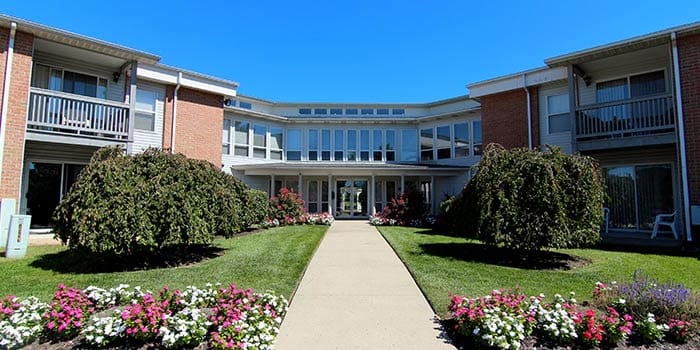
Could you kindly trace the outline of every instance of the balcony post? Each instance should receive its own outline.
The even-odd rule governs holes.
[[[571,125],[570,129],[571,133],[571,151],[572,153],[576,152],[577,148],[576,140],[577,130],[576,131],[577,121],[576,104],[577,98],[576,75],[574,75],[573,65],[570,64],[567,68],[568,76],[569,105],[570,115],[570,121]]]
[[[138,65],[137,61],[131,61],[131,72],[129,80],[130,85],[129,90],[129,113],[128,140],[127,149],[130,154],[133,140],[134,129],[135,109],[136,102],[137,84],[137,73]]]

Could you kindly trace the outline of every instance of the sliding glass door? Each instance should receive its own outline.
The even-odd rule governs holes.
[[[71,186],[76,182],[79,175],[85,165],[77,164],[45,163],[32,162],[29,166],[29,176],[26,197],[28,214],[32,215],[32,228],[39,228],[50,227],[52,220],[53,211],[65,194],[69,191]]]
[[[662,213],[672,213],[674,208],[673,174],[671,164],[657,164],[653,165],[635,165],[604,168],[605,179],[608,198],[606,204],[610,211],[610,228],[642,230],[652,230],[655,216]]]

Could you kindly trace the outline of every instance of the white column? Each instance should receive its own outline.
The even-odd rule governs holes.
[[[333,215],[334,205],[335,207],[335,201],[332,197],[332,177],[329,173],[328,178],[328,187],[327,191],[328,201],[328,211],[330,215]]]
[[[302,195],[303,198],[306,198],[306,194],[303,193],[303,184],[302,175],[303,174],[299,173],[298,178],[298,184],[297,193]],[[304,207],[307,211],[308,210],[307,201],[305,201]]]
[[[376,200],[375,195],[376,190],[375,189],[376,184],[375,181],[376,178],[374,174],[373,174],[371,178],[371,191],[370,195],[371,201],[370,206],[371,204],[371,210],[370,214],[372,215],[376,214],[376,208],[375,204]]]
[[[434,190],[435,178],[436,177],[432,176],[430,178],[430,194],[429,192],[431,207],[431,214],[434,214],[435,212],[435,199]]]
[[[269,193],[270,193],[270,198],[275,195],[275,176],[273,173],[271,176],[271,181]]]
[[[400,197],[404,192],[405,194],[405,176],[403,175],[401,175],[401,186],[399,194]]]

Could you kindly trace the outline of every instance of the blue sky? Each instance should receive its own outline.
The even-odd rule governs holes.
[[[239,82],[239,93],[277,101],[360,102],[424,102],[466,94],[465,84],[544,65],[545,58],[700,20],[700,1],[457,1],[396,1],[374,0],[334,1],[205,1],[105,1],[50,1],[4,0],[0,5],[0,12],[156,54],[162,57],[162,63],[200,72]]]

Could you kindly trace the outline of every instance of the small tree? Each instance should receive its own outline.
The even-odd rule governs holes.
[[[454,230],[467,236],[476,238],[484,242],[523,251],[531,251],[546,248],[567,248],[593,244],[599,240],[599,230],[602,219],[604,189],[597,164],[592,158],[579,155],[566,155],[557,148],[551,148],[545,152],[525,149],[504,150],[501,146],[491,144],[486,147],[478,167],[478,171],[461,193],[449,206],[448,221]]]
[[[278,219],[280,223],[288,224],[292,224],[305,213],[304,206],[304,202],[301,195],[287,188],[281,188],[277,196],[273,196],[270,200],[272,213],[274,218]]]
[[[392,198],[391,200],[383,210],[381,216],[387,219],[395,220],[400,225],[410,225],[419,222],[421,223],[428,213],[428,206],[423,200],[423,194],[418,190],[412,189],[403,193],[397,198]]]

